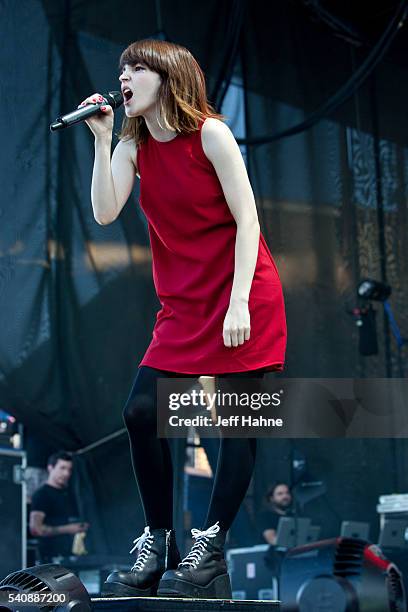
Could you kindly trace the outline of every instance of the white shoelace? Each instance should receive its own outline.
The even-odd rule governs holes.
[[[219,523],[218,521],[206,530],[191,529],[192,537],[196,540],[187,556],[181,561],[179,565],[184,565],[188,567],[197,568],[202,556],[206,549],[209,539],[215,537],[220,530]]]
[[[131,570],[142,570],[147,558],[150,553],[152,542],[153,544],[154,536],[150,532],[149,526],[146,526],[142,535],[133,541],[134,547],[128,552],[133,553],[136,549],[139,551],[137,557],[136,561]]]

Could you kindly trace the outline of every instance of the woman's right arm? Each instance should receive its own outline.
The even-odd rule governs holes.
[[[91,191],[91,196],[94,218],[101,225],[109,224],[115,221],[128,199],[133,188],[136,174],[135,162],[136,148],[133,142],[120,140],[115,148],[111,158],[111,138],[95,137],[95,155]]]
[[[136,172],[136,148],[133,140],[120,141],[115,148],[111,159],[111,151],[113,120],[113,111],[111,107],[106,105],[102,113],[85,120],[95,137],[95,155],[91,191],[91,198],[94,217],[99,224],[104,225],[112,223],[118,216],[128,199],[133,188]],[[82,104],[93,103],[98,103],[100,99],[100,94],[95,94],[82,102]]]

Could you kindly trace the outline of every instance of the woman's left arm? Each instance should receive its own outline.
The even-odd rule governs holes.
[[[250,338],[250,320],[248,302],[258,254],[260,229],[255,201],[244,162],[238,145],[232,133],[226,124],[216,118],[207,118],[202,128],[202,144],[205,155],[213,165],[222,187],[226,201],[237,224],[235,255],[234,274],[229,307],[224,322],[223,332],[224,344],[228,347],[235,347],[243,343]]]

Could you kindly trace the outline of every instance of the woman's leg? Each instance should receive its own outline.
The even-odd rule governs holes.
[[[251,479],[255,463],[257,438],[221,438],[217,466],[208,512],[203,528],[205,530],[218,521],[220,528],[225,531],[229,530],[245,496]]]
[[[172,376],[171,373],[145,366],[140,366],[135,380],[123,412],[123,416],[128,432],[130,444],[132,463],[144,511],[146,524],[152,529],[162,528],[171,529],[173,524],[173,473],[172,462],[168,440],[157,436],[157,378]]]
[[[257,438],[227,438],[221,437],[216,472],[208,511],[203,530],[207,529],[218,521],[221,529],[226,531],[230,528],[244,498],[252,476],[255,463],[257,442]],[[237,379],[248,378],[262,378],[265,373],[257,371],[249,371],[231,374],[219,375],[215,379],[222,383],[219,378]],[[241,382],[242,391],[246,390],[245,383]]]

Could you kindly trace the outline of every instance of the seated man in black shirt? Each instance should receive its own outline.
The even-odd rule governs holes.
[[[280,518],[287,516],[292,516],[292,497],[288,484],[279,482],[270,488],[266,495],[266,499],[269,507],[258,515],[257,521],[260,532],[261,540],[270,544],[275,545],[278,526]]]
[[[73,466],[72,455],[63,451],[52,454],[47,463],[48,478],[45,484],[35,491],[32,497],[29,526],[32,535],[39,538],[39,549],[41,562],[50,562],[54,557],[63,556],[68,556],[72,554],[73,536],[88,529],[89,525],[79,521],[77,505],[68,488],[68,484],[72,473]]]

